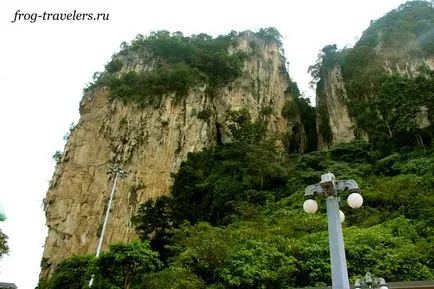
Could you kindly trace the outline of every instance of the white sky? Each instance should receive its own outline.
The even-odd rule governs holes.
[[[307,67],[314,63],[319,50],[327,44],[336,43],[339,48],[353,43],[369,25],[371,19],[376,19],[405,2],[401,0],[301,0],[297,1],[289,0],[238,1],[234,0],[202,1],[185,0],[131,1],[102,1],[18,0],[12,1],[0,0],[0,132],[2,136],[0,143],[0,203],[5,209],[8,218],[0,227],[9,237],[10,254],[0,261],[0,282],[15,282],[20,289],[34,288],[37,283],[42,249],[46,234],[45,220],[41,204],[54,168],[52,156],[56,150],[63,150],[63,137],[72,122],[78,123],[78,107],[84,85],[91,80],[94,71],[101,71],[113,53],[117,51],[121,42],[130,40],[140,33],[145,35],[154,30],[182,31],[186,35],[203,32],[215,36],[228,33],[232,30],[240,31],[272,26],[276,27],[284,37],[284,47],[287,59],[290,63],[290,75],[310,97],[313,93],[308,90],[309,77]],[[12,23],[16,10],[29,13],[57,12],[68,13],[75,9],[79,12],[110,12],[110,21],[46,21],[38,20],[34,23],[23,21]]]

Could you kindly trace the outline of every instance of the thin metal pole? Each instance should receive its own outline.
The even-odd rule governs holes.
[[[346,260],[343,237],[342,230],[339,213],[339,206],[338,197],[333,196],[331,197],[327,197],[326,202],[327,211],[328,219],[328,228],[329,242],[331,263],[332,285],[332,289],[350,289],[349,283]]]
[[[104,221],[103,226],[99,240],[96,253],[96,258],[98,258],[99,257],[102,246],[103,241],[106,228],[112,204],[114,195],[116,188],[117,179],[119,171],[120,170],[116,170],[115,173],[114,183],[113,184],[111,193],[108,205],[106,212]],[[94,279],[94,275],[92,275],[91,279],[89,282],[89,286],[90,288],[93,284]]]
[[[101,249],[106,228],[108,221],[109,216],[113,200],[114,195],[116,188],[116,186],[118,174],[116,171],[114,181],[110,197],[108,206],[106,212],[102,230],[97,249],[96,256],[98,258],[100,254]]]

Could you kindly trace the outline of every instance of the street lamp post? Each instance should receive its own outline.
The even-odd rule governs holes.
[[[111,170],[110,174],[111,173],[115,175],[114,180],[108,204],[106,211],[102,229],[101,232],[97,248],[96,254],[96,258],[98,258],[100,254],[104,237],[104,236],[110,213],[114,195],[115,193],[118,176],[121,177],[125,177],[126,175],[127,174],[118,167],[114,168],[116,169]],[[90,288],[93,284],[94,279],[94,275],[93,274],[89,282],[89,286]]]
[[[305,195],[306,200],[303,205],[304,211],[312,214],[316,212],[318,208],[318,203],[314,200],[317,195],[326,198],[326,202],[328,221],[328,231],[331,263],[332,285],[333,289],[350,289],[347,268],[344,245],[341,223],[345,217],[342,211],[339,210],[339,200],[341,192],[348,190],[350,194],[347,200],[351,208],[358,208],[364,203],[357,184],[354,180],[345,180],[337,181],[332,173],[328,173],[321,176],[321,182],[310,186],[306,187],[305,191]]]
[[[384,278],[378,277],[372,277],[371,273],[369,272],[368,271],[363,279],[357,279],[354,286],[355,289],[370,288],[375,289],[373,288],[382,289],[388,289],[388,286]]]

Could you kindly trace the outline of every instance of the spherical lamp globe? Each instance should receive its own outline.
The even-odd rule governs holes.
[[[358,193],[351,193],[348,197],[347,201],[349,206],[352,208],[360,208],[362,206],[363,202],[363,197]]]
[[[303,205],[303,208],[306,213],[314,214],[318,209],[318,205],[316,201],[312,199],[309,199],[305,201]]]
[[[339,209],[340,222],[343,223],[345,219],[345,214],[340,210]]]

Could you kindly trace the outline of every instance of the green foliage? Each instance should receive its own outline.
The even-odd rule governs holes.
[[[204,109],[197,114],[197,118],[198,118],[205,121],[209,121],[212,114],[212,111],[211,110],[206,108],[207,109]]]
[[[434,53],[426,49],[425,40],[431,43],[434,41],[433,34],[429,32],[434,30],[434,9],[431,3],[423,1],[412,1],[402,5],[373,23],[353,49],[348,52],[343,65],[343,70],[349,96],[353,100],[350,104],[350,113],[356,118],[358,126],[367,132],[371,142],[378,146],[388,142],[391,146],[400,147],[410,145],[423,145],[426,140],[432,138],[431,133],[424,132],[417,123],[416,116],[420,112],[420,108],[424,106],[428,107],[428,114],[432,116],[432,109],[433,97],[431,92],[433,87],[433,79],[428,75],[422,75],[416,79],[397,75],[386,75],[382,63],[374,49],[380,39],[371,43],[367,40],[381,33],[382,49],[394,49],[398,50],[402,47],[412,47],[414,41],[419,42],[423,51],[428,54]],[[364,99],[369,93],[377,95],[374,99]]]
[[[410,1],[400,5],[398,9],[393,10],[381,18],[373,22],[369,28],[364,32],[358,44],[370,47],[375,47],[381,41],[388,48],[396,48],[403,45],[407,45],[412,41],[418,41],[421,45],[421,47],[425,53],[429,54],[434,52],[431,45],[434,40],[432,30],[434,27],[434,6],[428,1],[419,1]],[[381,33],[381,40],[378,35]]]
[[[295,82],[290,79],[289,78],[289,83],[287,89],[285,90],[285,94],[287,94],[291,95],[295,97],[300,97],[301,95],[300,91],[296,82]]]
[[[421,66],[420,77],[414,78],[415,72],[407,66],[405,59],[427,57],[434,53],[433,45],[434,41],[434,8],[431,2],[425,1],[410,1],[373,22],[353,48],[345,48],[338,51],[336,45],[327,45],[321,51],[315,64],[308,68],[317,87],[317,111],[319,116],[318,131],[326,143],[330,143],[332,134],[328,126],[328,114],[324,97],[325,89],[324,84],[328,79],[330,71],[336,68],[341,69],[348,98],[341,100],[348,105],[349,113],[357,123],[357,130],[367,133],[371,144],[382,151],[389,152],[407,146],[423,146],[432,141],[432,127],[422,129],[418,122],[423,114],[432,120],[433,108],[433,78],[431,73]]]
[[[140,217],[135,221],[144,220],[141,224],[151,229],[147,230],[139,227],[142,236],[154,231],[159,232],[161,227],[167,228],[167,223],[179,224],[186,220],[195,223],[199,221],[207,221],[213,224],[227,224],[235,212],[236,202],[247,201],[264,203],[268,197],[266,191],[271,187],[279,187],[283,188],[286,183],[284,170],[280,166],[278,155],[271,141],[264,140],[265,126],[263,122],[252,123],[246,111],[233,112],[232,118],[233,122],[230,128],[234,139],[232,143],[225,144],[218,147],[207,149],[199,153],[190,153],[187,160],[181,166],[175,177],[172,192],[172,200],[160,199],[166,207],[164,211],[157,208],[158,202],[152,210],[148,202],[139,213]],[[156,213],[156,219],[165,222],[164,226],[156,222],[152,224],[148,223],[155,218],[150,215]],[[174,220],[168,222],[166,212],[169,212]]]
[[[102,253],[98,259],[90,255],[74,256],[66,259],[57,265],[51,278],[47,280],[40,280],[37,289],[77,289],[88,288],[89,279],[94,275],[94,283],[92,288],[123,288],[127,289],[132,288],[143,288],[139,286],[144,282],[145,274],[155,271],[162,265],[158,258],[158,253],[151,250],[148,242],[144,242],[137,240],[127,244],[121,243],[111,244],[108,252]]]
[[[287,255],[287,248],[282,238],[264,233],[256,228],[249,226],[231,226],[224,230],[209,225],[205,223],[200,223],[193,227],[184,225],[175,233],[175,240],[179,240],[173,250],[177,252],[173,262],[179,266],[190,268],[196,275],[201,277],[208,284],[218,284],[224,288],[289,288],[295,268],[295,258]]]
[[[434,158],[430,157],[420,157],[422,158],[412,159],[405,163],[400,166],[400,169],[403,174],[412,174],[420,176],[431,174],[431,176],[434,171]]]
[[[71,123],[68,131],[64,136],[63,138],[66,142],[67,141],[72,133],[75,129],[77,125],[75,123]]]
[[[202,289],[206,287],[202,279],[190,271],[186,269],[181,267],[172,266],[160,272],[150,274],[145,277],[144,288],[153,289],[159,289],[163,288],[168,289]]]
[[[336,44],[328,45],[323,47],[318,55],[316,63],[313,65],[309,66],[308,71],[311,75],[313,79],[313,83],[317,84],[320,80],[325,78],[327,70],[333,69],[336,65],[341,64],[342,60],[343,54],[337,50]]]
[[[142,107],[152,105],[159,105],[163,95],[174,95],[174,101],[178,102],[186,96],[189,90],[198,85],[206,85],[206,91],[208,95],[215,96],[219,89],[226,86],[241,75],[243,62],[247,55],[243,52],[229,53],[229,47],[236,47],[238,43],[237,37],[242,34],[234,31],[226,35],[221,35],[215,38],[203,33],[189,36],[185,36],[180,32],[171,33],[164,30],[151,32],[149,36],[138,35],[130,44],[123,42],[121,46],[121,51],[107,64],[105,73],[96,73],[92,82],[83,90],[87,93],[99,86],[107,86],[110,91],[110,99],[119,99],[127,103],[135,103]],[[252,49],[259,46],[255,41],[262,40],[268,43],[274,43],[281,47],[281,35],[275,28],[269,27],[254,33],[258,40],[251,40]],[[152,59],[152,67],[142,71],[130,71],[121,75],[116,75],[122,68],[125,62],[135,59],[147,63]]]
[[[323,48],[316,64],[309,69],[320,93],[328,70],[341,64],[348,90],[350,113],[356,118],[358,126],[369,134],[370,143],[360,140],[334,146],[327,151],[293,154],[301,150],[292,144],[291,155],[276,151],[274,138],[266,138],[268,107],[264,107],[258,121],[252,122],[246,109],[231,113],[229,123],[232,142],[189,154],[174,176],[170,195],[150,200],[141,205],[133,221],[141,240],[126,244],[115,244],[97,260],[83,256],[66,260],[57,267],[51,279],[38,288],[84,288],[91,273],[95,273],[96,288],[288,288],[331,284],[330,263],[325,206],[321,201],[317,215],[304,214],[301,208],[305,186],[320,182],[321,174],[331,171],[340,179],[355,179],[363,190],[364,202],[362,209],[352,210],[343,200],[340,207],[347,217],[343,227],[349,276],[353,280],[369,271],[375,275],[385,277],[388,282],[410,280],[428,280],[434,278],[434,157],[431,128],[421,129],[416,125],[421,106],[425,106],[428,118],[432,119],[434,87],[432,73],[426,72],[416,79],[382,74],[373,48],[382,40],[389,48],[403,41],[418,41],[430,26],[430,22],[413,27],[418,39],[407,33],[396,35],[393,29],[386,29],[389,24],[393,26],[403,12],[407,20],[400,24],[408,28],[405,22],[412,17],[431,17],[431,9],[425,14],[426,2],[416,1],[406,4],[373,25],[385,33],[385,40],[379,39],[377,33],[366,32],[355,48],[339,51],[334,44]],[[152,53],[163,61],[150,72],[142,73],[131,72],[110,80],[112,97],[135,102],[141,105],[158,105],[163,94],[171,93],[180,101],[191,87],[199,83],[207,83],[209,93],[231,81],[236,74],[238,59],[226,56],[229,43],[233,44],[237,32],[214,39],[204,33],[185,38],[180,32],[159,31],[147,37],[139,36],[129,45],[124,44],[119,56]],[[325,142],[331,145],[332,135],[325,103],[319,102],[315,111],[301,95],[295,82],[289,81],[287,92],[293,99],[284,106],[282,115],[309,133],[314,132],[316,116],[319,120],[318,129]],[[280,37],[273,29],[265,29],[256,34],[279,45]],[[204,109],[197,117],[206,121],[211,115]],[[109,65],[112,71],[116,71],[116,62]],[[301,140],[294,138],[291,143],[301,144]],[[185,78],[181,69],[191,78]]]
[[[260,38],[261,38],[270,43],[275,43],[279,45],[280,46],[282,45],[282,41],[281,43],[282,36],[277,29],[273,27],[268,27],[270,28],[262,28],[257,32],[254,34],[257,36]]]
[[[233,143],[191,154],[175,176],[171,199],[166,197],[153,201],[154,206],[160,199],[167,209],[161,210],[145,210],[136,223],[145,227],[148,233],[141,236],[153,239],[151,232],[161,237],[166,267],[164,275],[183,267],[189,279],[199,288],[283,288],[331,284],[326,218],[320,214],[307,216],[300,208],[303,201],[303,190],[307,185],[318,182],[321,174],[332,171],[341,179],[355,179],[363,191],[365,201],[362,209],[352,210],[343,204],[341,208],[346,214],[345,240],[350,278],[362,277],[368,270],[379,276],[388,276],[387,281],[414,280],[424,280],[432,278],[434,273],[432,254],[434,250],[432,243],[433,233],[434,177],[431,165],[434,161],[432,151],[426,150],[401,152],[386,157],[363,140],[357,140],[351,143],[338,145],[325,152],[315,152],[291,157],[284,166],[277,155],[267,154],[261,147],[261,138],[256,139],[258,124],[251,123],[245,112],[234,113],[233,134],[235,138]],[[267,164],[273,164],[271,172],[277,168],[285,173],[286,182],[264,181],[265,191],[257,177],[259,172],[251,168],[265,169]],[[319,212],[326,213],[323,206]]]
[[[399,217],[388,222],[375,226],[361,230],[355,227],[345,230],[344,234],[346,247],[348,267],[349,271],[356,275],[362,276],[368,270],[376,276],[387,276],[388,280],[431,280],[434,276],[433,271],[426,256],[425,248],[430,247],[432,251],[432,245],[426,244],[426,240],[419,240],[417,233],[412,224],[409,220],[402,217]]]
[[[296,119],[297,116],[299,111],[298,108],[297,103],[294,101],[287,101],[282,109],[282,116],[286,118],[289,121]]]
[[[4,234],[0,229],[0,259],[5,253],[6,255],[9,251],[9,248],[7,244],[7,240],[8,238],[6,234]]]
[[[246,108],[238,111],[232,111],[229,116],[231,124],[228,126],[234,140],[234,145],[241,143],[252,144],[256,144],[264,140],[266,132],[267,122],[263,120],[259,120],[254,123],[251,122],[251,118],[249,113]]]
[[[260,121],[252,123],[246,110],[232,113],[232,123],[230,127],[233,139],[232,143],[225,144],[196,153],[190,153],[187,160],[181,164],[179,171],[174,177],[171,197],[163,197],[153,200],[141,205],[137,214],[133,219],[138,233],[142,239],[151,239],[152,249],[159,251],[164,261],[172,254],[165,249],[172,235],[170,230],[179,226],[186,220],[193,224],[202,221],[206,221],[214,225],[224,225],[230,223],[232,219],[248,215],[252,206],[260,206],[276,197],[268,190],[271,188],[283,191],[287,182],[286,170],[282,167],[283,161],[277,153],[272,140],[265,139],[265,125]]]
[[[377,171],[383,174],[388,176],[392,176],[396,175],[400,172],[397,168],[396,164],[400,159],[400,155],[399,153],[395,153],[393,154],[388,156],[384,158],[379,160],[376,164],[376,167]]]
[[[228,237],[226,233],[223,229],[212,226],[206,223],[198,223],[197,226],[190,227],[190,225],[184,224],[176,232],[174,238],[176,242],[172,248],[175,256],[173,260],[174,265],[188,268],[195,274],[203,279],[207,284],[211,284],[215,282],[219,279],[220,269],[225,262],[228,254]]]
[[[430,142],[432,135],[430,131],[425,130],[418,125],[417,117],[421,112],[421,108],[425,108],[429,117],[433,114],[434,95],[432,91],[434,88],[434,78],[422,76],[414,79],[396,75],[384,76],[379,87],[377,100],[371,103],[371,118],[365,121],[364,118],[369,118],[369,113],[362,112],[358,114],[357,119],[363,129],[367,131],[373,144],[380,146],[381,143],[388,142],[398,148],[411,145],[409,146],[423,145]]]
[[[137,233],[142,240],[150,239],[150,244],[152,249],[159,252],[162,260],[167,261],[168,253],[165,248],[171,236],[171,230],[175,224],[174,221],[173,200],[165,195],[157,199],[150,199],[145,204],[141,204],[136,214],[132,219],[132,223],[134,224]]]
[[[273,114],[274,112],[274,110],[272,106],[264,106],[261,108],[260,115],[263,116],[269,116]]]
[[[285,253],[280,244],[262,239],[254,240],[249,239],[232,249],[227,264],[220,274],[223,282],[227,284],[229,288],[282,288],[290,288],[291,280],[295,270],[295,258]]]
[[[433,183],[434,179],[428,176],[420,177],[410,174],[408,175],[399,175],[394,177],[384,178],[380,182],[376,183],[376,193],[369,190],[367,192],[370,199],[368,203],[377,208],[382,209],[386,212],[385,217],[389,214],[393,215],[399,213],[404,215],[409,218],[413,218],[417,219],[423,216],[427,219],[433,219],[433,212],[428,210],[426,206],[434,204],[429,195],[432,194]]]
[[[334,147],[330,149],[330,154],[331,158],[335,161],[341,161],[349,163],[371,163],[376,161],[376,152],[372,150],[372,145],[361,139],[359,139],[349,143],[344,143],[335,145]]]
[[[193,223],[200,221],[207,221],[213,224],[225,224],[231,219],[235,209],[235,203],[243,201],[254,201],[263,202],[267,199],[266,192],[270,187],[285,186],[285,171],[280,167],[278,156],[271,142],[263,140],[264,127],[262,123],[250,123],[249,117],[242,113],[238,113],[234,115],[236,122],[230,126],[234,142],[206,150],[199,154],[190,154],[188,160],[182,164],[180,170],[175,178],[172,193],[175,208],[173,210],[178,216],[179,221],[186,219]],[[258,196],[256,192],[263,192],[263,197]]]
[[[283,156],[276,153],[264,137],[257,136],[264,131],[259,123],[252,123],[246,112],[233,113],[233,142],[190,154],[174,177],[172,195],[151,200],[141,205],[133,223],[142,240],[150,240],[153,251],[147,241],[114,245],[96,261],[91,257],[76,257],[56,269],[52,279],[48,280],[49,287],[40,285],[39,289],[52,288],[84,288],[91,273],[95,273],[95,288],[283,288],[323,285],[331,284],[326,212],[324,203],[319,201],[319,211],[316,215],[305,214],[302,209],[304,188],[308,185],[319,182],[321,174],[331,171],[340,179],[355,179],[362,190],[364,204],[360,209],[352,210],[343,200],[340,207],[347,217],[343,227],[348,269],[351,280],[362,277],[367,271],[386,278],[387,282],[414,280],[431,280],[434,276],[434,172],[432,168],[434,153],[430,148],[415,150],[409,149],[384,155],[362,140],[336,146],[327,151]],[[67,287],[56,287],[49,284],[60,284]]]
[[[56,151],[52,157],[52,158],[55,162],[57,165],[60,161],[63,153],[60,151]]]
[[[108,73],[115,73],[121,70],[123,65],[122,61],[119,59],[112,59],[106,66],[105,68]]]
[[[243,52],[229,54],[228,47],[236,45],[238,33],[234,31],[227,35],[222,35],[215,38],[205,34],[185,36],[180,32],[175,32],[171,34],[167,31],[156,31],[145,37],[139,34],[130,44],[122,43],[120,52],[106,66],[106,72],[95,76],[94,81],[85,91],[89,91],[98,86],[104,85],[110,89],[110,99],[120,99],[125,102],[138,104],[140,106],[158,105],[164,95],[173,95],[176,103],[186,96],[189,90],[199,84],[206,84],[207,94],[214,96],[218,89],[227,85],[242,74],[242,63],[246,56]],[[154,63],[152,68],[141,72],[130,71],[120,76],[114,74],[122,69],[123,59],[138,57],[142,61],[148,62],[152,58]]]
[[[46,281],[45,280],[41,280],[38,285],[37,289],[78,289],[87,288],[87,286],[91,277],[91,270],[93,259],[94,257],[88,255],[78,256],[73,256],[64,260],[59,263],[55,269],[54,273],[50,279]]]
[[[200,76],[194,69],[183,63],[178,63],[169,68],[164,67],[155,69],[147,73],[138,73],[134,71],[127,72],[119,78],[111,78],[108,84],[110,91],[110,99],[119,99],[125,102],[132,102],[137,104],[142,107],[151,105],[158,106],[164,94],[174,93],[174,100],[178,101],[187,95],[189,88],[198,83]]]
[[[95,283],[101,288],[108,288],[109,286],[116,286],[119,288],[138,288],[133,286],[142,282],[144,274],[152,272],[159,268],[161,264],[158,253],[151,250],[148,242],[144,242],[137,240],[127,244],[121,243],[111,244],[110,247],[109,252],[102,254],[96,261],[96,276]]]

